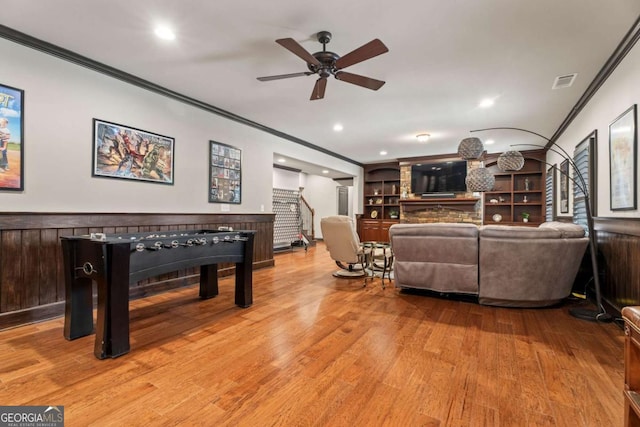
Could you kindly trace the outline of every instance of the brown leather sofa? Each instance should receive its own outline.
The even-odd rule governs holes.
[[[389,229],[394,258],[395,287],[423,289],[444,293],[477,295],[479,304],[514,307],[539,307],[553,305],[570,295],[573,283],[589,241],[581,226],[568,223],[548,222],[536,227],[493,225],[478,227],[472,224],[461,223],[413,224],[396,224]]]

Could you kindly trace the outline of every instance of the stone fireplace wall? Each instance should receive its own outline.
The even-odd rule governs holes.
[[[482,203],[479,199],[473,212],[444,206],[425,207],[425,209],[415,210],[408,212],[401,210],[400,223],[472,223],[478,225],[482,225],[481,209],[477,206]]]
[[[400,187],[402,191],[407,190],[407,199],[412,202],[410,208],[408,203],[402,206],[400,210],[400,223],[472,223],[478,225],[482,225],[482,199],[480,198],[475,202],[464,205],[451,204],[444,201],[440,203],[437,199],[427,201],[423,204],[417,204],[412,201],[418,200],[421,200],[419,196],[409,193],[411,186],[411,164],[400,164]],[[482,161],[467,161],[467,168],[469,170],[482,166]],[[461,199],[470,199],[473,197],[471,193],[460,193],[455,196]]]

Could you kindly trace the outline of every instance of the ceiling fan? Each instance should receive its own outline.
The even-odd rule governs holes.
[[[388,48],[379,39],[375,39],[341,57],[335,53],[326,50],[326,45],[331,40],[332,34],[327,31],[322,31],[317,34],[318,41],[324,46],[322,51],[311,54],[292,38],[282,38],[275,41],[305,61],[310,71],[262,77],[258,77],[258,81],[268,81],[316,74],[320,76],[314,86],[310,100],[322,99],[324,96],[328,77],[332,75],[337,79],[343,81],[373,90],[377,90],[385,84],[385,82],[356,74],[340,71],[345,68],[387,52]]]

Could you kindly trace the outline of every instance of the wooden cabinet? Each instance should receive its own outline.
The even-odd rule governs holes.
[[[399,222],[400,204],[400,168],[398,163],[382,163],[382,164],[365,165],[364,198],[364,208],[362,217],[358,219],[358,232],[362,241],[372,241],[389,242],[388,229],[393,224]]]
[[[537,226],[545,220],[545,154],[541,150],[522,152],[525,157],[525,165],[520,171],[510,172],[501,172],[497,165],[497,155],[491,156],[485,161],[485,165],[493,174],[496,181],[493,191],[484,193],[484,206],[483,224],[525,225]],[[529,213],[528,222],[523,221],[523,213]]]
[[[363,218],[358,218],[358,233],[361,241],[389,242],[389,228],[394,224],[399,222],[396,220],[375,220]]]
[[[622,309],[622,316],[624,320],[625,343],[624,346],[624,388],[623,392],[624,396],[624,427],[640,427],[640,307],[636,306],[627,306]]]

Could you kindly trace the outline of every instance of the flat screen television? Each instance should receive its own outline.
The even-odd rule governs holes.
[[[466,192],[466,185],[465,180],[467,172],[467,163],[466,160],[452,161],[428,162],[411,165],[411,191],[416,195],[444,193]]]

